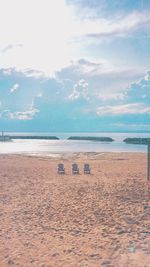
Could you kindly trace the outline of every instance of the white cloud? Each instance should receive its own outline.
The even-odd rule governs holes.
[[[104,106],[98,107],[97,112],[96,110],[97,115],[101,116],[104,115],[112,115],[129,114],[150,114],[150,106],[146,105],[142,103],[130,103],[132,104],[127,104],[112,106]]]
[[[22,44],[9,44],[7,45],[2,49],[1,50],[2,53],[5,53],[10,50],[14,48],[18,48],[16,47],[21,48],[22,46]]]
[[[34,70],[30,69],[26,69],[21,72],[25,75],[25,76],[30,78],[30,77],[35,79],[46,78],[46,73],[45,75],[44,71]]]
[[[81,126],[84,120],[90,123],[91,119],[93,120],[95,124],[98,128],[97,121],[111,124],[118,122],[118,118],[120,118],[120,122],[143,123],[148,122],[148,118],[150,115],[150,108],[149,97],[150,93],[149,80],[144,78],[145,76],[145,72],[141,78],[134,79],[140,81],[140,82],[131,83],[130,88],[123,87],[124,81],[130,83],[130,79],[133,81],[133,75],[130,70],[123,72],[120,70],[113,72],[105,69],[105,75],[103,71],[103,65],[99,62],[90,62],[84,59],[82,59],[58,73],[58,77],[52,79],[43,77],[38,79],[27,77],[25,73],[13,71],[5,76],[2,69],[0,72],[1,87],[0,94],[0,101],[2,101],[2,106],[0,106],[0,114],[2,123],[6,121],[10,124],[17,120],[19,125],[23,121],[31,121],[32,126],[32,119],[37,118],[33,121],[33,125],[41,122],[41,118],[48,124],[50,116],[48,115],[53,113],[52,118],[59,124],[60,118],[69,118],[70,124],[72,117],[79,119]],[[19,84],[21,88],[19,92],[12,94],[8,93],[8,84],[11,84],[13,89],[12,91],[16,90]],[[98,120],[98,116],[103,119]],[[144,89],[141,86],[146,85]],[[59,109],[57,107],[59,102]]]
[[[112,38],[116,36],[121,37],[129,36],[130,34],[139,30],[143,29],[143,28],[148,30],[150,25],[150,12],[135,12],[128,14],[125,16],[115,17],[112,19],[101,18],[93,19],[88,19],[82,22],[82,25],[78,26],[78,32],[77,36],[83,37],[82,36],[93,38]]]
[[[67,63],[70,59],[70,48],[68,41],[72,35],[73,31],[72,30],[73,21],[71,9],[66,5],[65,0],[57,0],[53,1],[49,0],[15,0],[11,1],[7,0],[0,0],[0,35],[1,45],[0,66],[5,68],[14,67],[17,69],[27,69],[25,68],[41,70],[48,74],[52,73],[57,69],[59,69]]]
[[[150,71],[148,72],[147,72],[144,78],[145,81],[150,81]]]
[[[74,83],[75,81],[75,85],[73,91],[68,93],[70,99],[75,99],[79,98],[81,89],[76,89],[79,80],[84,79],[88,85],[88,96],[91,99],[97,99],[104,101],[113,100],[117,101],[119,100],[123,100],[127,97],[127,93],[131,83],[135,82],[144,75],[145,72],[137,67],[137,69],[118,68],[107,62],[102,60],[98,62],[90,61],[83,58],[77,61],[74,61],[60,72],[58,74],[58,78],[66,84],[67,78],[69,76]]]
[[[89,74],[93,74],[97,73],[98,69],[100,71],[110,68],[110,64],[107,62],[103,60],[101,60],[98,62],[92,62],[83,58],[79,60],[76,64],[78,64],[78,67],[82,73],[87,74],[85,73]]]
[[[109,92],[110,93],[106,92],[108,93],[103,92],[98,95],[98,98],[102,100],[102,101],[115,100],[121,100],[125,99],[125,98],[127,94],[126,90],[125,92],[119,93],[115,93],[111,92],[113,93]]]
[[[37,94],[36,97],[41,98],[43,95],[43,93],[41,92]]]
[[[19,84],[18,83],[14,84],[10,89],[10,92],[13,93],[17,90],[18,90],[19,86]]]
[[[0,38],[1,42],[0,49],[0,68],[15,68],[18,70],[29,69],[41,71],[48,75],[54,75],[55,71],[58,70],[67,65],[70,60],[80,58],[83,53],[82,43],[76,42],[76,37],[80,39],[80,37],[100,38],[101,37],[124,36],[146,26],[148,33],[150,22],[150,13],[140,13],[136,12],[122,17],[115,17],[111,20],[107,18],[95,18],[90,16],[86,19],[81,19],[79,15],[75,17],[75,15],[73,7],[67,5],[65,0],[37,0],[12,0],[0,0]],[[96,66],[88,65],[87,64],[83,66],[85,72],[92,72]],[[40,75],[40,72],[32,73],[28,73],[28,75]]]
[[[142,78],[138,79],[138,81],[134,83],[131,84],[128,90],[128,97],[132,102],[132,100],[136,102],[140,102],[142,97],[143,100],[141,100],[145,103],[149,104],[150,94],[150,71],[147,71],[146,75],[144,74]]]
[[[6,68],[8,69],[3,69],[3,73],[6,77],[6,75],[9,76],[12,74],[12,68]]]
[[[69,98],[71,100],[75,100],[82,97],[83,98],[87,100],[89,99],[88,94],[88,83],[83,79],[82,79],[78,81],[79,82],[75,84],[73,89],[73,93],[69,95],[68,99]]]
[[[39,110],[35,108],[30,108],[29,110],[25,111],[21,111],[15,112],[7,111],[7,116],[8,118],[14,120],[12,119],[17,120],[32,120],[35,115],[39,112]]]

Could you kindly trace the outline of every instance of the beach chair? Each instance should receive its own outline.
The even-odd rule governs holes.
[[[60,164],[62,163],[58,164],[57,172],[60,174],[65,174],[65,171],[64,164]]]
[[[87,162],[85,165],[84,163],[84,174],[90,174],[91,170],[90,166]]]
[[[72,165],[72,174],[79,174],[79,168],[77,164],[75,163],[73,164]]]

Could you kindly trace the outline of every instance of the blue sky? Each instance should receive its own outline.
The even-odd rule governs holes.
[[[0,0],[0,122],[0,129],[7,131],[122,131],[150,131],[150,0],[98,0],[57,0],[53,1],[45,0],[12,0]]]

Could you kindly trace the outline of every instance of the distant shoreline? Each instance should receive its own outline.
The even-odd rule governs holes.
[[[136,145],[137,144],[146,145],[150,144],[150,138],[127,138],[122,141],[128,144],[135,144]]]
[[[62,139],[56,136],[34,135],[3,135],[1,136],[0,137],[0,141],[11,141],[14,139],[39,140],[58,140]],[[90,135],[84,136],[79,135],[81,136],[75,135],[77,136],[72,136],[66,137],[66,140],[85,141],[90,141],[107,142],[112,142],[116,141],[116,140],[110,137],[100,136],[88,136]],[[141,137],[128,137],[122,140],[122,142],[129,144],[140,144],[145,145],[150,144],[150,138],[146,137],[145,138]]]
[[[13,135],[9,137],[12,139],[36,139],[40,140],[38,139],[45,140],[59,140],[59,138],[55,136],[37,136],[27,135],[29,136],[21,135]]]
[[[71,136],[67,139],[70,140],[77,140],[81,141],[79,140],[93,141],[108,142],[112,142],[115,140],[109,137],[103,137],[89,136]]]

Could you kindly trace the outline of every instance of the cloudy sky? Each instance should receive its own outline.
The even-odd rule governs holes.
[[[0,129],[8,131],[133,131],[150,131],[150,0],[42,0],[0,0]]]

